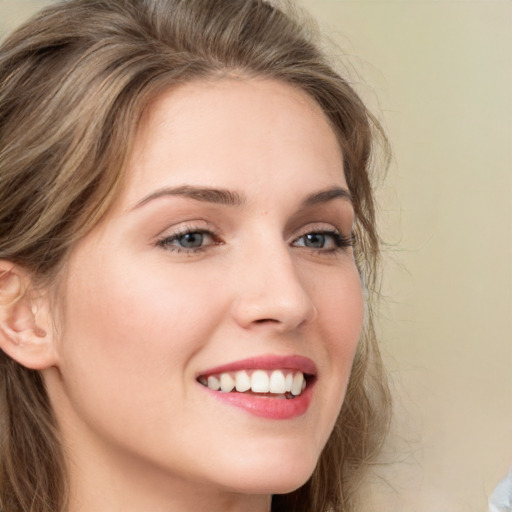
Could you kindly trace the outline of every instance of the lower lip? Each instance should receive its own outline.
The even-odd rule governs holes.
[[[255,416],[275,420],[284,420],[296,418],[305,414],[308,409],[312,399],[314,383],[312,381],[301,394],[293,399],[273,398],[266,395],[259,396],[254,394],[248,394],[236,392],[229,392],[213,391],[206,387],[202,388],[210,394],[210,395],[225,403],[244,410]]]

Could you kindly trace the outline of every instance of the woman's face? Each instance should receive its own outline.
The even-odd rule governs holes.
[[[80,468],[91,468],[114,481],[133,475],[152,475],[166,481],[241,493],[274,493],[290,491],[307,481],[330,434],[342,404],[362,324],[363,307],[360,281],[350,244],[354,214],[343,171],[341,151],[327,119],[313,100],[290,86],[275,81],[226,79],[220,81],[189,84],[160,96],[142,121],[127,169],[127,179],[121,196],[107,217],[74,247],[63,275],[62,312],[55,338],[58,356],[57,370],[46,371],[45,378],[77,478],[84,478]]]

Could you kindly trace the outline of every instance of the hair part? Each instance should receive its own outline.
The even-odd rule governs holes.
[[[387,147],[383,131],[348,83],[335,72],[313,41],[311,24],[298,19],[289,4],[279,3],[280,9],[263,0],[67,0],[46,9],[7,38],[0,49],[0,257],[30,270],[36,282],[54,282],[72,246],[103,217],[121,190],[124,170],[141,117],[158,95],[170,88],[196,80],[212,80],[229,74],[278,80],[303,90],[319,104],[337,135],[342,150],[346,180],[353,198],[356,217],[356,259],[367,293],[366,321],[341,413],[310,481],[290,494],[273,497],[272,512],[355,510],[358,481],[379,451],[389,423],[389,396],[373,328],[373,304],[378,291],[379,240],[375,225],[375,212],[371,176],[375,145],[380,141],[386,155]],[[64,512],[66,508],[66,466],[56,423],[40,373],[23,367],[0,352],[0,509],[12,512]]]

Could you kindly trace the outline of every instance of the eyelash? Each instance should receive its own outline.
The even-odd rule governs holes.
[[[165,236],[157,241],[156,245],[161,247],[171,252],[190,254],[196,254],[204,251],[208,248],[215,245],[221,245],[221,241],[218,233],[211,229],[197,228],[190,226],[176,232],[169,236]],[[186,248],[171,244],[173,242],[192,234],[206,236],[210,237],[213,241],[213,243],[195,248]]]
[[[317,253],[325,254],[329,255],[337,252],[341,250],[345,250],[355,245],[355,238],[354,234],[347,236],[342,234],[335,230],[323,229],[319,230],[313,230],[306,232],[293,241],[294,245],[299,240],[304,238],[309,235],[313,235],[327,237],[331,237],[335,246],[331,248],[308,248]],[[307,248],[307,246],[298,246]]]
[[[178,231],[175,233],[157,240],[156,245],[172,252],[188,254],[197,254],[208,249],[209,247],[222,244],[219,234],[210,229],[200,228],[195,228],[191,226]],[[354,246],[356,237],[352,234],[348,236],[342,234],[335,230],[324,229],[307,231],[292,241],[292,245],[296,247],[303,247],[317,253],[329,255]],[[313,235],[327,237],[331,237],[334,244],[333,248],[312,248],[305,245],[296,245],[298,241],[309,235]],[[207,236],[211,238],[213,242],[196,248],[191,248],[181,247],[172,243],[188,235],[196,235]]]

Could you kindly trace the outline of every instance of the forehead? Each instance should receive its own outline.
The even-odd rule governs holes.
[[[342,154],[336,136],[320,106],[308,95],[292,86],[278,81],[257,79],[226,78],[221,80],[200,81],[184,85],[166,92],[158,97],[147,110],[140,124],[135,140],[127,171],[129,201],[158,187],[191,184],[238,189],[248,187],[255,189],[271,182],[276,184],[282,180],[292,180],[296,177],[316,188],[332,185],[333,181],[340,185],[346,185],[343,173]]]

